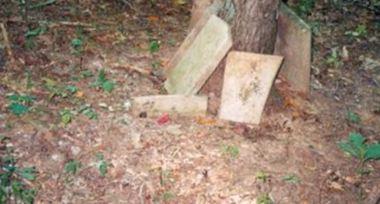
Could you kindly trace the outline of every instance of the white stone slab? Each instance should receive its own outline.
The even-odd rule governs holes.
[[[312,35],[310,27],[288,7],[282,3],[279,10],[277,39],[276,41],[274,53],[279,55],[284,56],[284,62],[281,68],[280,74],[285,77],[293,90],[306,94],[308,94],[310,87],[311,54]]]
[[[256,124],[259,124],[264,107],[274,80],[284,57],[279,56],[266,55],[234,51],[229,53],[227,60],[224,77],[224,81],[222,93],[221,104],[219,114],[219,118],[232,121]]]
[[[132,110],[133,114],[137,115],[143,112],[147,113],[148,116],[158,116],[164,113],[176,114],[186,116],[205,116],[207,111],[207,104],[208,100],[206,96],[195,96],[173,95],[155,95],[153,96],[146,96],[136,97],[132,98]]]
[[[232,40],[229,25],[221,19],[214,15],[211,15],[207,22],[203,25],[201,20],[190,33],[181,46],[169,64],[169,70],[165,86],[166,90],[171,94],[181,94],[185,95],[196,94],[201,88],[216,68],[220,62],[232,46]]]

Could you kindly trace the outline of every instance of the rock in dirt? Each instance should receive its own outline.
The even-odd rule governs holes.
[[[152,96],[133,97],[131,101],[132,105],[132,113],[135,115],[140,115],[141,113],[145,113],[149,116],[160,116],[165,113],[182,115],[185,116],[205,116],[207,109],[207,102],[208,100],[206,96],[195,96],[173,95],[156,95]]]
[[[164,85],[169,94],[182,94],[184,95],[195,94],[199,91],[206,81],[214,71],[231,47],[232,43],[230,28],[228,24],[221,19],[214,15],[211,15],[206,23],[199,21],[189,34],[168,65],[169,70],[167,79]]]
[[[266,55],[234,51],[229,53],[225,70],[223,90],[222,91],[221,105],[219,113],[219,118],[232,121],[256,124],[260,123],[261,116],[267,99],[274,80],[284,58],[280,56]]]
[[[277,36],[274,53],[279,55],[284,56],[284,62],[279,73],[285,77],[293,90],[307,94],[309,91],[310,83],[311,61],[311,47],[312,35],[310,27],[294,12],[288,7],[282,3],[279,10]]]

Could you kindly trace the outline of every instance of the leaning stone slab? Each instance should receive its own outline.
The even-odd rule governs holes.
[[[186,116],[205,116],[207,109],[207,100],[208,100],[206,96],[195,96],[173,95],[156,95],[152,96],[148,96],[136,97],[132,98],[132,111],[134,115],[138,115],[144,112],[149,116],[158,116],[164,113],[176,114]]]
[[[309,92],[310,82],[311,58],[311,46],[312,36],[310,27],[288,7],[282,3],[279,10],[277,38],[274,53],[279,55],[284,56],[284,62],[281,68],[280,74],[285,77],[293,90],[306,94]]]
[[[199,22],[191,32],[179,49],[169,64],[169,70],[166,82],[165,83],[165,87],[169,94],[173,94],[192,95],[198,92],[216,68],[220,62],[232,46],[232,40],[229,25],[215,15],[211,15],[205,24],[202,27],[203,22]]]
[[[266,55],[233,51],[227,56],[227,60],[224,77],[224,81],[221,100],[221,105],[219,113],[219,118],[232,121],[256,124],[259,124],[264,107],[274,80],[283,60],[282,56]]]

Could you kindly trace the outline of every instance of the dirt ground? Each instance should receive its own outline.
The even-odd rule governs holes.
[[[375,204],[380,202],[380,162],[370,160],[363,165],[367,173],[358,173],[359,161],[340,150],[337,143],[347,138],[350,132],[360,132],[371,144],[380,141],[380,18],[374,11],[354,5],[345,5],[338,9],[318,1],[311,15],[306,17],[313,29],[313,57],[311,94],[306,99],[291,93],[278,83],[268,102],[261,124],[257,126],[238,124],[222,121],[211,115],[205,118],[184,118],[170,115],[167,122],[141,114],[135,117],[130,114],[130,97],[164,93],[162,88],[166,64],[186,36],[191,4],[175,5],[168,0],[142,4],[125,1],[59,1],[33,9],[28,14],[30,29],[38,32],[29,32],[16,1],[0,2],[0,17],[5,24],[12,49],[14,61],[0,50],[0,134],[11,139],[1,143],[0,154],[5,155],[10,148],[20,167],[34,166],[38,173],[37,178],[25,184],[37,190],[36,203],[255,203],[257,198],[268,197],[276,203],[322,203],[362,203]],[[34,98],[26,112],[17,116],[10,108],[12,94],[28,95]],[[114,87],[109,93],[103,85],[96,85],[102,68]],[[346,31],[355,31],[358,25],[366,25],[365,36],[352,36]],[[99,154],[103,155],[108,169],[103,175],[98,171]],[[65,167],[69,161],[76,161],[81,164],[75,173],[70,173]],[[353,122],[347,117],[347,113],[357,113],[360,118],[360,122]],[[68,91],[67,87],[76,87],[75,91]]]

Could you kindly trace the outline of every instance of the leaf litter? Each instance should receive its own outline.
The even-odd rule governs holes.
[[[8,138],[3,148],[14,147],[18,164],[26,167],[33,166],[38,173],[35,179],[26,168],[22,175],[35,180],[29,182],[37,189],[36,202],[96,203],[254,203],[257,199],[277,203],[349,203],[356,199],[369,203],[376,200],[379,193],[379,163],[375,161],[366,164],[371,173],[359,177],[355,171],[356,163],[338,148],[337,142],[346,138],[350,131],[360,131],[371,144],[380,140],[379,117],[376,113],[380,95],[373,95],[379,87],[373,74],[377,70],[373,62],[379,61],[376,41],[371,45],[363,35],[378,37],[378,32],[368,21],[373,17],[364,10],[356,8],[352,11],[362,15],[343,14],[332,10],[327,17],[333,19],[332,23],[321,25],[315,40],[315,51],[313,65],[319,71],[312,74],[313,83],[319,83],[320,89],[312,91],[309,102],[278,89],[284,101],[269,101],[262,123],[259,127],[218,121],[215,117],[199,118],[187,118],[165,115],[158,118],[133,117],[125,107],[126,100],[134,96],[159,94],[162,79],[151,74],[156,69],[164,69],[165,66],[152,66],[156,61],[167,62],[176,50],[176,42],[181,42],[186,34],[189,5],[177,0],[174,5],[167,1],[154,1],[150,4],[126,3],[122,1],[100,1],[98,5],[86,0],[77,4],[73,1],[47,1],[30,11],[30,19],[35,29],[28,31],[32,45],[29,49],[21,49],[28,46],[22,21],[9,20],[9,32],[12,37],[15,58],[25,64],[30,72],[31,88],[22,71],[6,64],[7,71],[0,73],[1,93],[19,93],[19,99],[7,99],[5,94],[0,94],[0,134]],[[341,68],[324,63],[332,49],[337,46],[349,53],[349,58],[341,64],[338,50],[335,58],[330,60]],[[325,4],[319,3],[308,18],[317,23],[326,17],[322,14]],[[51,87],[56,97],[51,101],[51,90],[46,90],[46,78],[60,82]],[[40,27],[39,20],[47,20],[61,26]],[[6,8],[11,12],[18,12],[17,5],[9,4]],[[257,179],[258,172],[265,172],[265,179]],[[32,101],[22,100],[24,96],[34,96]],[[19,104],[9,108],[10,102]],[[353,19],[356,24],[344,19]],[[339,25],[333,23],[345,21]]]

